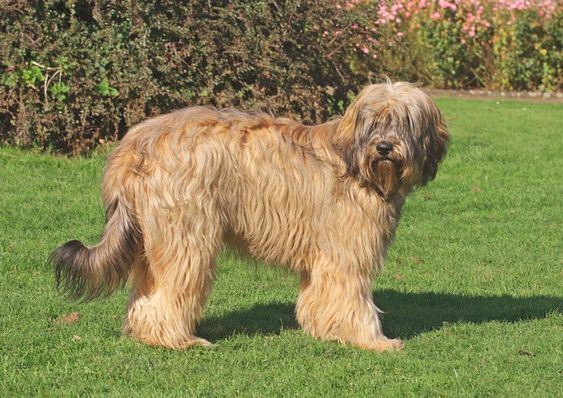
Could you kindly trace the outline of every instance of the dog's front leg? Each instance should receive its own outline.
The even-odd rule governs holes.
[[[378,315],[379,311],[373,301],[371,289],[371,278],[369,274],[350,268],[334,266],[318,262],[308,271],[301,272],[301,286],[296,308],[296,317],[302,328],[314,337],[325,340],[336,340],[341,343],[354,345],[364,349],[379,351],[398,351],[404,346],[400,339],[389,339],[384,336]]]

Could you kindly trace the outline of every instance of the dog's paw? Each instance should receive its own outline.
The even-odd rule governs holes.
[[[403,349],[404,345],[403,341],[399,339],[390,339],[384,338],[375,341],[371,343],[361,346],[361,348],[379,352],[390,351],[399,351]]]
[[[186,349],[196,347],[202,347],[206,348],[213,347],[213,344],[207,340],[198,337],[194,337],[187,340],[179,344],[177,348],[180,349]]]
[[[183,350],[192,348],[197,347],[213,347],[213,344],[206,340],[202,338],[197,337],[193,337],[183,338],[178,340],[164,339],[160,338],[155,338],[152,336],[149,337],[132,335],[131,337],[135,340],[153,347],[160,347],[169,349],[174,350]]]

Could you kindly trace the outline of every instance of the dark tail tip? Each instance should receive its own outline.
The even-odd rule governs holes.
[[[57,289],[75,299],[83,298],[87,300],[94,298],[91,290],[88,276],[89,260],[89,250],[79,240],[73,240],[66,243],[54,250],[50,257],[50,261],[54,267],[56,285]]]

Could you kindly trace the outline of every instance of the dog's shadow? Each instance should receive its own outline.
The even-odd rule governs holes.
[[[491,321],[518,322],[516,321],[542,318],[551,312],[561,312],[563,308],[563,298],[548,296],[537,296],[522,298],[507,296],[471,296],[435,293],[405,293],[387,289],[374,292],[375,303],[385,312],[382,316],[384,331],[387,336],[407,339],[421,333],[438,329],[445,324],[461,322],[480,323]],[[285,329],[294,329],[298,327],[294,314],[294,303],[271,303],[269,304],[257,304],[248,309],[236,311],[224,316],[206,318],[197,329],[202,337],[215,341],[221,340],[233,335],[267,335],[278,334]]]

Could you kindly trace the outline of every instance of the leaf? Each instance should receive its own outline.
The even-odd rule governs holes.
[[[17,85],[18,79],[17,74],[13,73],[9,73],[2,77],[2,84],[10,88],[15,88]]]
[[[67,94],[70,92],[70,88],[66,83],[62,82],[57,82],[52,84],[49,88],[50,93],[55,99],[59,101],[63,101],[67,98]]]
[[[60,317],[55,320],[54,323],[61,324],[67,324],[74,323],[79,320],[80,314],[77,312],[72,312],[68,314]]]
[[[114,97],[119,95],[119,91],[116,89],[110,86],[109,82],[108,81],[106,77],[95,86],[95,88],[101,95]]]
[[[43,81],[45,78],[40,68],[36,66],[32,66],[28,69],[23,70],[21,75],[23,81],[25,85],[33,86],[36,82],[41,81]]]
[[[518,353],[519,355],[524,356],[535,356],[535,353],[534,353],[530,351],[523,350],[519,350]]]

